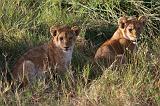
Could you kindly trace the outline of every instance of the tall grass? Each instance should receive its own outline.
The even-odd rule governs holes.
[[[33,86],[32,88],[26,88],[20,91],[19,90],[12,92],[11,86],[1,78],[0,83],[0,105],[73,105],[79,105],[83,106],[88,105],[136,105],[140,106],[145,105],[160,105],[160,69],[158,59],[160,60],[160,46],[159,48],[160,42],[160,25],[160,2],[157,0],[141,0],[137,1],[133,0],[90,0],[9,0],[1,0],[0,3],[0,67],[1,71],[5,66],[8,71],[10,71],[18,58],[28,49],[48,41],[50,38],[49,26],[60,24],[75,25],[81,26],[81,38],[77,43],[75,48],[71,67],[66,75],[61,76],[61,84],[60,82],[61,89],[59,90],[59,85],[54,77],[49,80],[51,84],[49,88],[44,82],[43,79],[39,79]],[[117,21],[119,17],[125,15],[129,16],[134,15],[138,16],[143,15],[147,16],[148,18],[145,28],[141,36],[141,39],[138,45],[139,46],[138,50],[134,55],[130,63],[114,67],[106,68],[102,67],[99,71],[103,71],[103,75],[97,78],[94,78],[93,71],[96,69],[92,63],[95,52],[98,46],[108,38],[110,38],[116,29]],[[92,75],[92,80],[90,79]]]

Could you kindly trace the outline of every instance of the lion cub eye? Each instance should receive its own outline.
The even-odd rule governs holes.
[[[60,41],[63,41],[63,37],[60,37]]]

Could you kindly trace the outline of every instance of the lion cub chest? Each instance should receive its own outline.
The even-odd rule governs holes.
[[[66,70],[71,62],[72,57],[72,53],[73,51],[71,49],[70,51],[64,52],[64,59],[63,60],[65,64],[64,63],[65,68]]]
[[[68,67],[71,62],[72,56],[72,52],[74,51],[70,50],[68,51],[64,51],[62,52],[60,57],[62,58],[57,60],[59,60],[59,62],[57,61],[56,65],[57,63],[57,69],[62,71],[63,70],[67,70]]]

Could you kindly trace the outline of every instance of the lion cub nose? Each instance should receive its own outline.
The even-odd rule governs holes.
[[[65,50],[68,50],[69,47],[68,46],[63,48],[65,48]]]

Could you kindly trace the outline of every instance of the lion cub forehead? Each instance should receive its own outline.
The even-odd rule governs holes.
[[[58,29],[58,30],[60,33],[63,32],[71,32],[71,27],[67,26],[60,26]]]
[[[128,20],[127,21],[126,23],[127,27],[136,27],[140,24],[139,23],[138,19],[134,17],[135,18],[132,18]]]
[[[60,36],[72,36],[73,34],[73,30],[72,32],[71,27],[67,26],[61,26],[58,28],[58,32]]]
[[[134,16],[130,16],[132,17],[128,17],[127,22],[128,25],[133,25],[134,26],[138,24],[139,24],[138,18]]]
[[[73,36],[73,33],[70,31],[61,31],[63,32],[58,32],[60,33],[59,36],[63,36],[68,37],[69,36]]]

